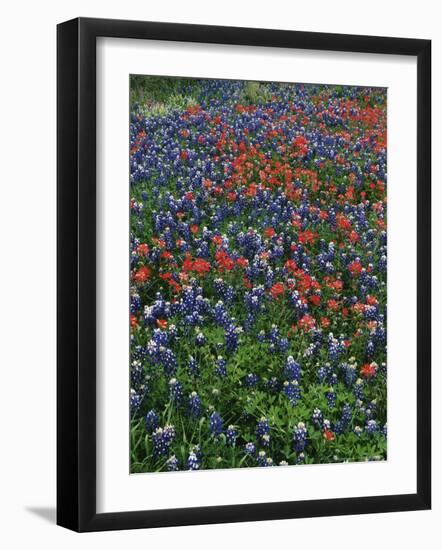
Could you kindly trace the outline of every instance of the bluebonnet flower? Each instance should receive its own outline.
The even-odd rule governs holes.
[[[188,362],[187,369],[189,373],[190,376],[195,377],[199,376],[199,369],[196,361],[194,357],[193,356],[189,356],[189,360]]]
[[[376,398],[368,403],[366,408],[365,409],[365,414],[367,419],[369,419],[374,417],[376,413],[376,409],[377,403]]]
[[[223,421],[221,416],[218,412],[214,411],[210,416],[209,421],[209,428],[212,435],[216,436],[220,435],[223,431]]]
[[[288,338],[284,337],[280,337],[282,338],[279,338],[278,343],[279,351],[283,353],[287,351],[289,348],[289,342]]]
[[[170,340],[174,341],[173,340],[178,337],[178,330],[175,324],[171,324],[168,329],[168,333],[170,337]]]
[[[260,443],[265,446],[270,446],[270,425],[268,419],[264,417],[261,417],[257,424],[256,429],[256,435]]]
[[[166,462],[166,466],[168,471],[178,471],[179,469],[179,463],[177,457],[174,455],[172,455],[172,456],[168,458]]]
[[[172,376],[176,373],[177,367],[177,363],[176,358],[173,352],[169,348],[160,347],[161,358],[166,376]]]
[[[198,394],[194,391],[189,395],[188,409],[189,413],[192,417],[197,418],[201,415],[201,400]]]
[[[206,339],[203,333],[201,332],[197,332],[195,339],[195,341],[198,346],[202,346],[206,343]]]
[[[376,349],[375,342],[374,344],[373,340],[368,340],[366,346],[366,355],[369,359],[373,357],[375,353]]]
[[[266,452],[263,450],[262,450],[258,452],[257,458],[257,462],[258,466],[264,467],[268,466],[268,460]]]
[[[273,376],[265,382],[265,386],[270,393],[276,393],[280,390],[281,384],[277,377]]]
[[[238,327],[230,323],[225,330],[226,347],[228,352],[231,353],[235,352],[238,347],[239,336],[238,338],[239,332]]]
[[[197,470],[200,468],[200,464],[197,456],[195,452],[191,451],[188,456],[187,463],[188,470]]]
[[[237,437],[237,433],[235,428],[233,425],[229,425],[226,431],[226,441],[229,446],[235,446]]]
[[[221,356],[218,356],[217,360],[216,361],[216,366],[215,371],[216,375],[222,378],[226,377],[227,375],[227,369],[226,367],[227,363],[225,359]]]
[[[363,432],[363,428],[358,425],[356,425],[353,430],[355,434],[359,437],[360,437],[360,436]]]
[[[256,451],[256,448],[254,444],[255,443],[249,442],[245,445],[245,450],[247,454],[252,455],[254,455]]]
[[[316,428],[322,428],[323,426],[323,415],[322,411],[318,408],[314,408],[311,419],[313,424]]]
[[[351,387],[355,382],[357,378],[356,365],[352,364],[342,363],[340,367],[344,374],[344,381],[347,386]]]
[[[342,341],[334,337],[332,333],[330,333],[328,337],[328,354],[331,361],[336,361],[340,356],[343,353],[344,349]]]
[[[159,427],[153,432],[152,437],[153,449],[154,455],[159,456],[164,456],[168,454],[171,445],[175,439],[175,429],[173,425],[167,425],[163,428]]]
[[[286,361],[284,368],[284,375],[286,376],[288,380],[295,380],[299,381],[299,380],[301,376],[301,369],[300,364],[296,362],[292,356],[289,356]]]
[[[158,415],[155,410],[151,409],[146,415],[145,418],[145,424],[146,430],[148,433],[152,433],[159,425],[159,419]]]
[[[140,360],[133,360],[131,366],[131,382],[133,386],[136,386],[142,383],[144,376],[144,371],[142,363]]]
[[[352,416],[352,409],[350,405],[346,403],[343,407],[342,410],[341,417],[342,421],[346,424],[350,423]]]
[[[132,412],[136,411],[139,407],[141,403],[142,399],[142,396],[136,392],[133,388],[131,388],[130,393],[130,407]]]
[[[351,421],[352,415],[352,409],[349,404],[345,404],[342,409],[341,418],[336,422],[334,430],[336,434],[341,434],[345,432],[348,428]]]
[[[366,423],[366,428],[365,426],[366,432],[370,435],[372,435],[378,432],[378,426],[376,420],[372,419]]]
[[[330,366],[328,365],[323,365],[318,369],[317,374],[317,378],[319,383],[323,383],[328,379],[330,372]]]
[[[176,378],[172,378],[169,382],[170,399],[174,404],[179,405],[181,404],[183,396],[183,389],[182,385]]]
[[[296,406],[296,405],[299,400],[301,396],[301,391],[298,382],[295,380],[288,381],[286,380],[283,384],[283,391],[289,400],[289,401],[292,406]]]
[[[358,378],[355,382],[353,388],[353,392],[356,398],[362,400],[364,399],[364,382],[362,379]]]
[[[213,313],[216,324],[223,327],[227,327],[230,323],[230,319],[226,309],[223,302],[222,301],[218,301],[216,305],[214,306]]]
[[[297,455],[297,463],[300,464],[304,462],[305,460],[305,453],[303,452],[299,452]]]
[[[273,344],[278,344],[279,338],[279,329],[276,325],[272,325],[268,335],[268,340]],[[292,356],[291,359],[293,360]]]
[[[330,388],[325,394],[329,408],[334,408],[335,406],[336,400],[336,396],[334,391],[333,388]]]
[[[307,444],[307,440],[308,434],[306,426],[303,422],[299,422],[297,426],[293,432],[294,450],[298,453],[303,452]]]
[[[255,373],[248,373],[245,378],[244,381],[245,385],[249,388],[253,388],[257,386],[259,382],[259,376]]]
[[[130,310],[131,314],[136,314],[141,308],[141,300],[140,296],[137,292],[133,292],[132,294],[131,292],[131,297]]]

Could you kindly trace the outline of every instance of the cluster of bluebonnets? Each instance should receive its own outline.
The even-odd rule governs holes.
[[[145,93],[130,111],[130,318],[131,332],[130,399],[131,421],[131,472],[169,471],[361,461],[386,459],[387,448],[386,285],[387,265],[386,198],[386,89],[235,81],[144,78]]]

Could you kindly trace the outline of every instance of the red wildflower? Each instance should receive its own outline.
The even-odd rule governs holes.
[[[133,277],[135,281],[139,283],[143,283],[149,279],[151,275],[151,270],[150,268],[146,266],[142,266],[138,271],[136,271]]]
[[[292,272],[296,271],[297,267],[296,263],[292,258],[291,260],[287,260],[285,264],[286,269],[287,269]]]
[[[352,275],[355,276],[360,275],[360,274],[362,270],[362,266],[360,262],[355,260],[348,265],[348,268]]]
[[[338,292],[342,290],[343,286],[343,282],[341,280],[332,278],[333,277],[326,277],[324,280],[329,288],[333,289]]]
[[[181,287],[175,280],[171,279],[167,282],[169,282],[169,284],[172,288],[173,292],[177,293],[181,292],[182,288]]]
[[[353,230],[352,230],[349,235],[349,238],[351,242],[355,242],[359,241],[359,236],[357,232]]]
[[[220,250],[215,255],[220,271],[225,270],[229,271],[233,269],[235,265],[235,263],[233,259],[229,257],[227,253],[225,251],[221,250]]]
[[[274,284],[270,290],[270,294],[274,300],[275,299],[276,299],[283,295],[285,291],[285,287],[284,287],[283,283],[279,282],[279,283]]]
[[[359,302],[358,302],[352,306],[354,311],[357,313],[363,313],[365,309],[365,305]]]
[[[247,197],[255,197],[257,193],[257,185],[253,183],[251,184],[250,184],[245,193]]]
[[[351,223],[349,219],[343,214],[339,214],[336,216],[337,224],[337,225],[340,229],[347,230],[351,229]]]
[[[310,230],[306,230],[298,233],[298,239],[301,244],[309,244],[314,243],[317,237],[317,234]]]
[[[148,253],[149,252],[149,248],[147,244],[144,243],[139,245],[138,246],[136,250],[138,254],[142,256],[146,256]]]
[[[157,326],[161,329],[166,329],[168,325],[168,321],[164,319],[157,319],[156,322]]]
[[[152,238],[152,241],[160,247],[158,248],[164,248],[166,245],[165,241],[161,239],[155,238],[156,237]]]
[[[295,154],[297,156],[303,156],[307,153],[308,149],[308,141],[305,137],[300,135],[295,138],[293,142]]]
[[[298,327],[305,331],[311,331],[315,326],[315,319],[311,316],[307,314],[305,314],[298,322]]]
[[[335,435],[331,430],[327,429],[323,432],[324,439],[327,441],[334,441],[335,439]]]
[[[191,257],[187,255],[183,263],[183,266],[182,266],[185,272],[188,272],[193,270],[193,265],[194,263]]]
[[[135,315],[131,315],[130,318],[130,325],[132,328],[136,328],[138,326],[138,322],[136,317]]]
[[[210,264],[205,260],[200,258],[196,258],[193,262],[192,271],[194,271],[200,275],[201,275],[210,271]]]
[[[269,227],[264,230],[264,235],[269,238],[273,237],[276,233],[273,227]]]
[[[298,273],[295,275],[299,276],[298,286],[299,288],[302,292],[306,292],[312,288],[318,288],[319,286],[316,281],[314,281],[310,275],[301,270],[298,271],[300,271],[299,275]]]
[[[360,372],[363,377],[367,378],[371,378],[375,376],[377,372],[377,367],[376,363],[372,362],[374,363],[367,363],[362,366]]]
[[[339,307],[339,303],[337,300],[333,299],[329,299],[327,303],[328,308],[334,311],[337,311]]]
[[[244,277],[243,280],[245,287],[249,289],[253,288],[253,286],[249,279],[246,277]]]

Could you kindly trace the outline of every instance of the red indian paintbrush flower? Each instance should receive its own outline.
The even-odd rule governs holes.
[[[151,269],[147,266],[143,266],[137,270],[134,274],[133,278],[136,282],[140,283],[144,283],[145,282],[150,278],[151,274]]]

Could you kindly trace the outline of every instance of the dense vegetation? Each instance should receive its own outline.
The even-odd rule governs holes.
[[[374,88],[183,79],[135,76],[131,81],[130,146],[131,225],[130,254],[131,284],[131,472],[286,465],[386,459],[386,251],[386,90]]]

